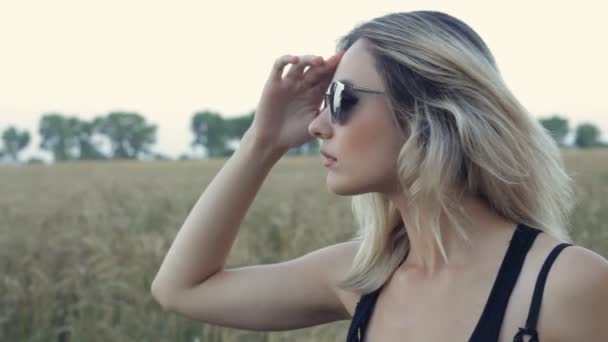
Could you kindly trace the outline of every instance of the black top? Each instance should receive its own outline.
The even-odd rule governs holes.
[[[524,224],[519,224],[515,230],[493,286],[481,316],[468,342],[486,342],[497,341],[508,302],[521,270],[526,256],[534,241],[541,230]],[[554,261],[564,247],[572,246],[568,243],[561,243],[554,248],[548,256],[543,265],[538,276],[533,295],[530,308],[525,327],[520,327],[518,332],[514,337],[514,342],[523,342],[523,336],[530,335],[529,342],[539,342],[536,328],[544,287],[548,273]],[[355,312],[348,331],[347,342],[361,342],[366,333],[367,327],[369,321],[382,286],[378,289],[361,297],[356,307]]]

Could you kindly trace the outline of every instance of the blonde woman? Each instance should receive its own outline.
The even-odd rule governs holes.
[[[571,244],[565,227],[573,201],[572,180],[567,176],[556,144],[506,87],[488,47],[468,25],[447,14],[430,11],[387,14],[359,25],[339,40],[337,54],[326,60],[316,55],[278,57],[264,88],[252,124],[235,154],[229,159],[199,199],[179,231],[151,286],[152,295],[164,308],[204,322],[243,329],[260,330],[297,329],[339,320],[351,320],[347,341],[597,341],[608,341],[608,262],[597,253]],[[353,240],[329,246],[290,261],[225,270],[225,262],[245,214],[270,170],[287,150],[311,140],[311,135],[321,139],[329,189],[338,195],[353,196],[353,209],[359,232]]]

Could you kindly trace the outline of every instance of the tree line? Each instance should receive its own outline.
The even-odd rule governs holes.
[[[157,125],[148,123],[143,116],[135,112],[115,111],[103,116],[99,116],[87,121],[74,116],[70,117],[57,113],[44,114],[39,121],[38,130],[41,140],[39,147],[51,153],[54,162],[79,160],[152,159],[171,159],[151,149],[156,143]],[[253,121],[254,111],[242,116],[225,118],[219,113],[211,111],[201,111],[194,114],[190,122],[190,131],[193,136],[190,145],[192,149],[200,147],[206,151],[206,157],[229,157],[234,151],[230,143],[239,141]],[[576,147],[580,148],[607,147],[605,143],[600,141],[601,131],[596,125],[589,123],[579,124],[574,130],[574,142],[568,145],[565,141],[570,132],[568,119],[555,115],[538,120],[562,148]],[[30,133],[25,130],[21,131],[12,125],[2,131],[0,151],[0,160],[15,162],[22,162],[19,154],[30,144]],[[319,141],[313,138],[308,144],[288,150],[288,154],[310,154],[319,152]],[[43,162],[40,158],[32,157],[24,163],[39,163]],[[101,145],[109,146],[109,152],[103,152]],[[191,159],[187,154],[183,154],[177,159]]]
[[[58,113],[49,113],[42,116],[38,125],[38,133],[40,137],[40,149],[47,151],[52,155],[54,163],[77,160],[153,159],[171,159],[152,149],[156,143],[157,125],[148,123],[143,115],[133,112],[116,111],[87,121],[74,116],[69,117]],[[190,122],[191,139],[190,149],[202,148],[208,158],[229,156],[235,151],[230,142],[238,142],[253,121],[254,112],[237,117],[225,118],[215,111],[201,111],[194,114]],[[21,162],[20,153],[29,146],[31,135],[27,130],[21,131],[11,125],[2,132],[2,145],[0,145],[0,160],[16,162]],[[288,154],[301,154],[318,152],[318,141],[314,139],[303,146],[289,150]],[[32,163],[44,162],[39,158],[33,157],[23,162]],[[178,159],[191,159],[187,154],[182,154]],[[109,146],[109,152],[104,152],[102,146]]]

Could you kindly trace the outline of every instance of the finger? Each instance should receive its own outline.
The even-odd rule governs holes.
[[[287,73],[286,72],[285,78],[288,79],[297,80],[301,79],[303,71],[307,67],[311,67],[317,64],[320,57],[315,56],[311,55],[306,55],[300,57],[299,63],[293,65]]]
[[[313,85],[315,90],[322,94],[325,94],[333,79],[334,73],[329,73],[331,74],[326,74],[322,77],[320,79],[317,83]]]
[[[328,87],[335,72],[338,64],[343,54],[340,52],[335,55],[331,57],[322,65],[317,67],[313,67],[306,71],[303,77],[303,81],[302,81],[305,86],[312,87],[316,86],[320,82],[324,79],[326,84],[327,84],[323,90],[323,91]]]
[[[315,84],[319,82],[322,77],[331,72],[335,71],[335,66],[333,67],[327,64],[328,63],[323,63],[322,65],[310,67],[309,69],[305,71],[304,75],[302,77],[302,84],[306,87],[311,87],[315,86]]]
[[[275,60],[270,76],[270,78],[276,81],[277,81],[281,80],[284,68],[287,64],[292,63],[296,63],[300,60],[297,56],[289,55],[283,55]]]
[[[326,60],[326,64],[331,67],[337,67],[337,66],[342,58],[346,51],[345,50],[341,50],[339,51],[328,59]]]
[[[313,66],[319,63],[322,58],[317,56],[311,55],[305,55],[300,57],[299,63],[293,65],[288,71],[284,77],[288,79],[296,80],[300,79],[304,70],[307,66]]]

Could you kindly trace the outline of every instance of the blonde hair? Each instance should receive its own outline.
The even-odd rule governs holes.
[[[400,188],[411,203],[416,223],[422,212],[446,263],[448,259],[441,238],[440,216],[445,215],[465,241],[469,241],[465,228],[470,222],[460,204],[463,194],[474,194],[504,218],[535,227],[562,240],[571,241],[565,225],[573,205],[572,180],[565,170],[558,146],[551,137],[517,100],[505,84],[490,51],[478,34],[462,21],[444,13],[432,10],[388,14],[360,24],[338,40],[337,48],[347,50],[357,39],[364,39],[385,87],[395,121],[405,133],[407,138],[399,153],[397,167]],[[409,251],[409,240],[399,212],[382,193],[367,193],[352,197],[352,208],[358,227],[354,240],[361,241],[349,272],[337,285],[342,288],[368,294],[382,286]]]

